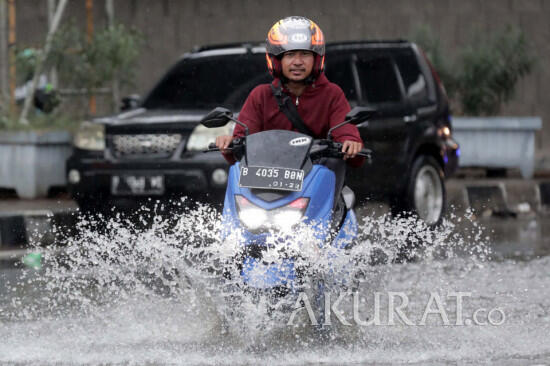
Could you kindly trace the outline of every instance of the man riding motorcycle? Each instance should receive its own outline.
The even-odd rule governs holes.
[[[274,79],[273,83],[258,85],[249,95],[239,115],[239,120],[248,126],[249,134],[267,130],[291,130],[304,133],[315,138],[325,138],[329,129],[344,120],[346,115],[350,110],[350,106],[341,88],[328,80],[324,74],[325,48],[325,41],[323,33],[317,24],[304,17],[292,16],[283,19],[274,24],[268,33],[266,51],[267,67]],[[349,124],[333,131],[334,140],[342,143],[342,151],[351,166],[360,166],[364,159],[355,155],[362,150],[363,144],[356,126]],[[236,162],[228,149],[233,139],[243,137],[245,133],[242,126],[236,125],[232,136],[219,136],[216,140],[216,144],[230,163]],[[325,165],[335,171],[334,162],[327,161]]]
[[[363,122],[374,111],[358,106],[352,111],[340,87],[328,81],[323,72],[324,66],[325,44],[323,33],[315,23],[305,17],[288,17],[277,22],[268,33],[266,55],[268,68],[274,79],[272,83],[257,86],[249,95],[237,119],[224,107],[216,107],[200,123],[209,128],[221,127],[231,120],[237,123],[232,136],[219,136],[207,151],[222,151],[229,162],[234,164],[230,169],[222,219],[222,242],[235,243],[239,250],[224,263],[224,276],[238,284],[240,279],[247,289],[274,291],[277,296],[284,296],[307,284],[318,300],[330,276],[342,277],[340,282],[349,280],[348,264],[352,262],[348,256],[338,256],[355,245],[358,231],[357,219],[353,210],[354,200],[353,192],[343,186],[346,165],[359,166],[370,153],[362,150],[363,145],[356,124]],[[326,278],[315,273],[321,266],[330,267]],[[300,232],[300,224],[305,224],[306,232]],[[316,271],[310,272],[312,263]]]

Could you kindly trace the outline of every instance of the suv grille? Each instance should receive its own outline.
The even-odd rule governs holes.
[[[131,135],[113,135],[113,154],[118,158],[147,155],[154,155],[154,157],[167,157],[172,155],[181,142],[182,138],[181,134],[135,134]]]

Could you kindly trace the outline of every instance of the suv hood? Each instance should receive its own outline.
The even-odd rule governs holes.
[[[200,122],[201,118],[207,114],[210,110],[148,110],[145,108],[137,108],[115,115],[93,119],[93,122],[113,126],[140,125],[170,124],[168,123],[189,123],[190,127],[194,126]]]

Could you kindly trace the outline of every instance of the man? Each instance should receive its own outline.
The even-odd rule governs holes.
[[[280,108],[275,94],[280,93],[281,97],[290,97],[309,135],[315,138],[326,138],[329,129],[343,121],[350,107],[340,87],[328,81],[324,74],[325,39],[321,30],[313,21],[303,17],[293,16],[282,19],[271,28],[268,34],[266,50],[267,67],[274,79],[272,84],[259,85],[249,95],[239,115],[239,120],[248,126],[249,134],[271,129],[291,130],[303,132],[304,128],[299,129]],[[363,146],[358,130],[354,125],[348,124],[333,131],[334,140],[343,144],[344,159],[351,159],[350,164],[356,166],[361,165],[363,159],[355,156]],[[244,128],[237,125],[232,136],[219,136],[216,140],[216,146],[222,151],[229,162],[233,164],[234,158],[229,153],[228,147],[234,138],[244,136]]]

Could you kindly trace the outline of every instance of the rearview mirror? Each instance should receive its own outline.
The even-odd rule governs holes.
[[[200,123],[208,128],[215,128],[224,126],[231,120],[233,115],[231,111],[225,108],[221,107],[217,107],[214,109],[201,119]]]
[[[336,129],[350,123],[354,125],[358,125],[362,123],[377,113],[376,109],[372,107],[364,107],[356,106],[347,114],[344,121],[337,125],[329,129],[327,137],[330,141],[332,138],[332,132]]]
[[[362,122],[376,114],[377,110],[377,109],[372,107],[356,106],[347,114],[345,120],[355,125],[362,123]]]

